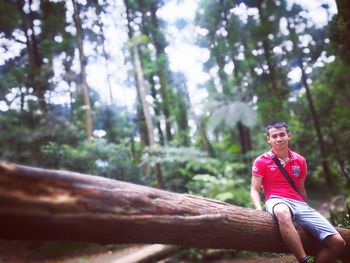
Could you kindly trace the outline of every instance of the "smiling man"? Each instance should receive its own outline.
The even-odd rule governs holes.
[[[304,184],[307,172],[307,167],[305,159],[300,155],[294,152],[289,149],[289,142],[292,136],[288,129],[288,125],[282,121],[274,121],[265,127],[266,139],[271,147],[270,151],[263,154],[256,158],[252,167],[251,196],[252,201],[256,209],[262,210],[260,195],[260,189],[263,188],[265,199],[265,207],[267,212],[271,213],[278,222],[280,233],[284,241],[291,251],[300,262],[310,262],[306,254],[299,235],[293,223],[294,220],[317,238],[322,241],[323,247],[318,253],[315,259],[315,263],[329,263],[334,262],[338,256],[343,250],[346,244],[343,239],[332,225],[321,215],[307,204],[307,196]]]

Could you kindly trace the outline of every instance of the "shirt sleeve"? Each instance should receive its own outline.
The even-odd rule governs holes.
[[[252,166],[252,175],[259,176],[259,177],[263,177],[265,173],[264,170],[265,172],[265,167],[262,161],[258,157],[254,162]]]
[[[305,179],[307,174],[307,164],[305,159],[303,157],[301,168],[301,179]]]

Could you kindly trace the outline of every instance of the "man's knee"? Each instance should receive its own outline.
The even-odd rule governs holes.
[[[273,213],[277,219],[279,223],[290,223],[292,220],[291,212],[289,207],[285,204],[281,203],[277,204],[273,207]]]
[[[331,249],[339,253],[341,253],[345,247],[346,245],[346,243],[344,239],[338,234],[334,235],[333,235],[326,237],[324,241],[325,241],[326,246],[327,246]]]

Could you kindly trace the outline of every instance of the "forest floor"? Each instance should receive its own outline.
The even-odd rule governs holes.
[[[158,252],[157,250],[162,249],[161,245],[134,245],[130,246],[124,245],[102,245],[86,243],[58,242],[17,241],[0,240],[0,263],[91,263],[123,263],[142,262],[138,259],[143,257],[148,253]],[[292,255],[284,254],[263,254],[259,256],[250,254],[236,258],[236,256],[228,258],[214,258],[206,260],[201,260],[200,262],[223,263],[229,263],[233,262],[240,263],[275,263],[279,262],[288,263],[296,262]],[[312,202],[312,206],[326,217],[329,217],[329,206],[330,196],[324,196],[320,200],[318,196],[316,201]],[[141,261],[144,262],[160,262],[164,263],[183,262],[199,262],[199,261],[181,260],[174,260],[172,255],[161,260],[151,261]]]
[[[294,256],[285,254],[273,255],[266,254],[259,256],[238,255],[230,258],[226,257],[221,259],[209,258],[200,260],[174,259],[172,254],[162,259],[144,260],[147,253],[151,254],[157,251],[161,245],[136,245],[121,247],[104,246],[93,244],[77,247],[72,250],[72,243],[66,243],[70,246],[64,253],[64,243],[62,248],[61,242],[45,242],[23,241],[16,241],[0,240],[0,263],[125,263],[148,262],[170,263],[179,262],[185,263],[198,262],[223,263],[282,263],[292,263],[296,262]]]

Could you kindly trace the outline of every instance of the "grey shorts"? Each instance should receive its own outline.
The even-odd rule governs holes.
[[[273,210],[276,205],[282,203],[287,205],[290,209],[292,216],[293,221],[297,222],[298,224],[302,226],[314,236],[322,240],[330,235],[338,234],[337,230],[320,214],[306,203],[300,201],[294,200],[287,198],[283,198],[276,196],[272,196],[265,202],[265,207],[266,211],[273,215],[274,215]]]

